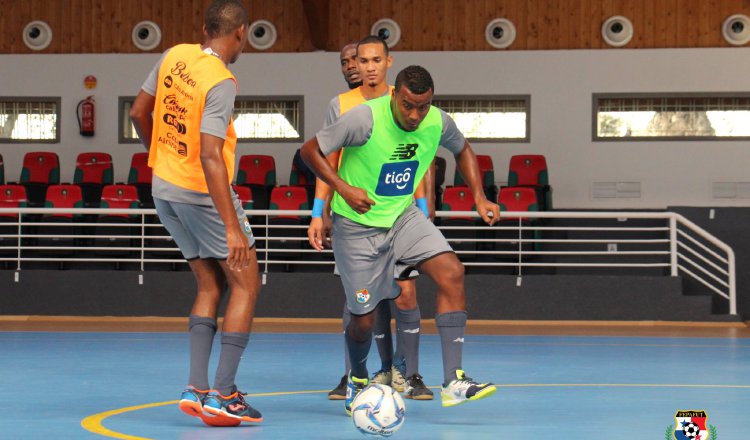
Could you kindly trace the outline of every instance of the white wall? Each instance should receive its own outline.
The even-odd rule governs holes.
[[[750,182],[750,141],[623,142],[591,142],[591,94],[609,92],[698,92],[747,91],[750,68],[750,48],[711,49],[532,51],[486,52],[395,52],[391,78],[407,64],[421,64],[433,73],[438,94],[531,94],[531,142],[526,144],[475,144],[476,152],[493,156],[497,181],[505,181],[509,156],[521,153],[539,153],[547,156],[556,208],[661,208],[672,205],[721,206],[750,206],[750,199],[712,199],[712,182]],[[6,180],[18,180],[23,154],[32,150],[51,150],[61,155],[61,180],[72,181],[76,154],[85,151],[108,151],[114,156],[116,181],[126,180],[130,155],[143,149],[137,144],[117,144],[118,96],[134,96],[159,55],[0,55],[0,96],[62,96],[61,144],[0,144],[0,152],[5,158]],[[344,88],[336,53],[246,54],[232,67],[240,83],[240,95],[305,95],[305,138],[311,137],[320,126],[327,102]],[[83,87],[83,78],[90,73],[98,77],[95,138],[80,137],[75,116],[76,103],[91,93]],[[258,153],[275,155],[280,184],[286,184],[296,143],[240,144],[238,154]],[[591,200],[590,187],[592,181],[641,181],[641,199]],[[452,182],[454,163],[449,158],[446,182]]]

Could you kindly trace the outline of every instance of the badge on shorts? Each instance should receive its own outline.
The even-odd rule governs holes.
[[[356,291],[355,296],[356,294],[356,301],[359,303],[364,304],[368,302],[371,296],[367,289],[363,289]]]
[[[247,217],[245,217],[244,222],[244,228],[246,233],[252,235],[251,227]]]

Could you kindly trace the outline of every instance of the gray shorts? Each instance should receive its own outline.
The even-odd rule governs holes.
[[[352,314],[360,315],[370,313],[381,300],[397,298],[401,293],[395,281],[401,279],[422,262],[440,254],[453,251],[442,234],[416,206],[411,205],[396,221],[391,229],[367,227],[339,215],[333,215],[333,248],[335,260],[344,289],[348,307]]]
[[[177,202],[167,201],[158,198],[154,198],[155,207],[162,223],[173,238],[182,253],[184,258],[188,260],[199,258],[227,259],[229,253],[226,240],[226,231],[225,226],[214,205],[200,205]],[[251,248],[256,244],[247,218],[239,200],[236,195],[232,193],[233,202],[237,216],[241,225],[244,225],[244,230]]]

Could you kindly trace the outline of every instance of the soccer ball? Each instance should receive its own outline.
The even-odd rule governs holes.
[[[401,427],[405,418],[405,404],[399,393],[389,386],[380,384],[371,384],[363,389],[355,398],[352,403],[352,419],[355,426],[362,434],[374,436],[389,437]]]
[[[700,439],[700,429],[698,425],[692,422],[689,422],[683,425],[683,433],[686,438],[691,439]]]

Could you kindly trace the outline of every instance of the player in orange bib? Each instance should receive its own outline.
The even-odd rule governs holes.
[[[139,137],[149,151],[149,164],[153,169],[152,195],[160,219],[178,245],[197,281],[197,293],[189,319],[190,345],[190,369],[188,386],[182,393],[179,405],[181,410],[211,425],[233,426],[245,422],[262,422],[262,415],[247,403],[235,384],[235,378],[241,357],[248,343],[256,299],[259,289],[258,267],[252,231],[237,196],[230,187],[235,167],[236,134],[231,119],[237,88],[236,79],[227,66],[238,59],[247,41],[248,13],[241,0],[214,0],[205,13],[203,44],[180,44],[166,51],[144,83],[132,107],[130,114]],[[213,387],[208,386],[208,365],[214,336],[217,330],[217,308],[227,283],[230,291],[221,337],[221,351]]]

